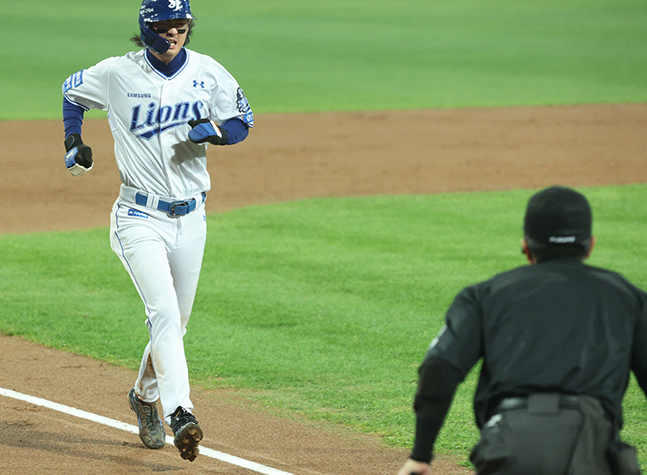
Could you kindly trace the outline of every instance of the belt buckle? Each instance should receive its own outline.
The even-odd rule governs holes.
[[[186,206],[188,211],[182,214],[183,215],[188,213],[189,203],[188,201],[173,201],[175,202],[171,202],[170,206],[169,213],[172,216],[176,216],[175,210],[176,206]]]

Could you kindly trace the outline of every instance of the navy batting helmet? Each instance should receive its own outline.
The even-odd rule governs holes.
[[[150,23],[176,19],[194,19],[191,10],[190,4],[188,0],[143,0],[139,13],[140,37],[143,44],[157,54],[163,54],[170,48],[170,42],[153,31],[149,26]]]

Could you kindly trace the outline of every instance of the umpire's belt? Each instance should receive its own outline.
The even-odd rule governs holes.
[[[143,206],[166,212],[171,216],[183,216],[195,210],[200,205],[206,201],[206,192],[203,192],[191,198],[183,200],[174,200],[171,198],[162,197],[157,195],[140,191],[125,185],[121,185],[120,197],[126,200],[137,204]]]
[[[578,396],[572,395],[549,393],[541,393],[531,395],[527,397],[512,397],[501,400],[495,408],[494,413],[498,413],[511,410],[522,409],[526,409],[531,412],[540,413],[551,413],[561,409],[576,409],[580,408],[580,401]]]

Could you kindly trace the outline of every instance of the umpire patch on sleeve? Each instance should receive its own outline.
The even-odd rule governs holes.
[[[63,85],[63,92],[66,92],[73,88],[80,86],[83,82],[83,74],[84,70],[80,70],[67,78]]]
[[[237,91],[237,107],[238,111],[244,114],[243,119],[244,123],[249,127],[253,127],[253,123],[254,121],[253,117],[253,113],[250,106],[248,101],[244,93],[240,87],[239,87]]]

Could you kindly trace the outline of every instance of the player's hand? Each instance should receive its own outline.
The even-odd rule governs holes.
[[[431,475],[432,473],[430,464],[422,462],[415,461],[411,459],[408,459],[398,473],[398,475]]]
[[[208,119],[201,119],[197,120],[190,120],[188,123],[191,128],[188,135],[190,140],[196,143],[201,143],[208,142],[215,145],[222,145],[226,144],[228,137],[226,130],[219,128],[216,123]]]
[[[68,136],[65,140],[66,155],[65,156],[65,163],[67,168],[73,176],[80,176],[93,168],[92,149],[83,143],[79,134],[75,133]]]

